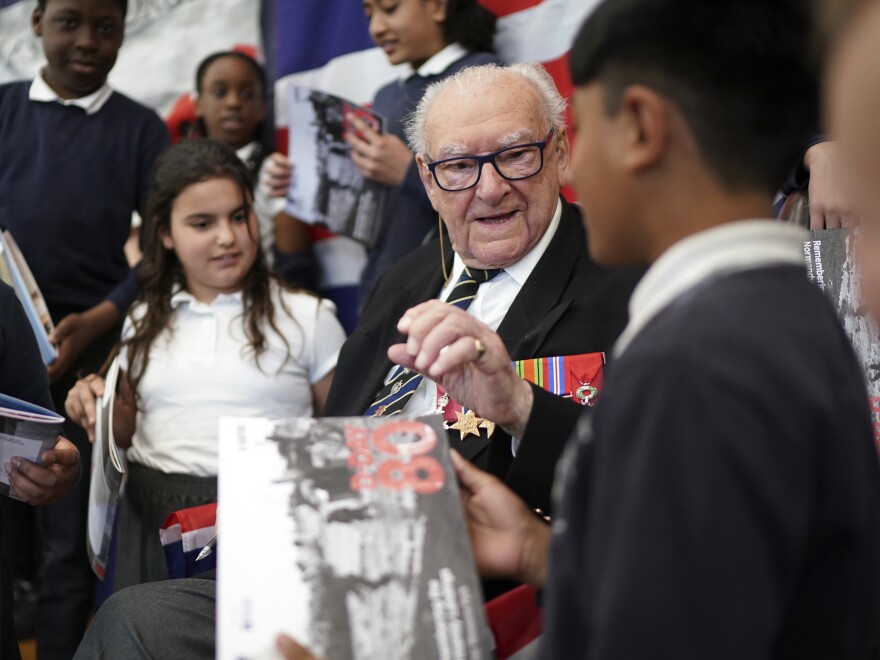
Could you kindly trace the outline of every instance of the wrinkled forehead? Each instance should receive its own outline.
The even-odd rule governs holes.
[[[549,127],[541,100],[537,92],[529,85],[515,78],[504,77],[492,85],[481,87],[460,88],[451,84],[438,95],[428,114],[426,121],[426,138],[428,153],[432,159],[437,159],[488,152],[521,143],[539,141],[545,137]]]

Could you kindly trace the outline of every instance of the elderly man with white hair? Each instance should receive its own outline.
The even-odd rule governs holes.
[[[532,508],[550,514],[552,475],[570,429],[549,432],[539,403],[528,428],[508,428],[481,416],[479,406],[469,411],[454,403],[432,380],[398,369],[387,356],[388,347],[403,340],[397,324],[407,310],[425,301],[461,299],[461,280],[475,280],[472,300],[456,305],[494,330],[520,371],[538,384],[521,394],[544,401],[548,390],[577,402],[593,403],[601,385],[603,358],[626,323],[626,303],[641,271],[600,268],[589,258],[580,212],[560,195],[570,161],[564,116],[566,103],[540,64],[505,66],[487,65],[469,68],[431,86],[411,119],[408,134],[427,193],[444,226],[443,239],[428,243],[405,257],[381,277],[365,305],[360,323],[341,351],[324,414],[331,416],[445,413],[452,447],[468,459],[506,481]],[[514,399],[509,403],[530,410],[533,401]],[[464,350],[483,350],[470,343]]]

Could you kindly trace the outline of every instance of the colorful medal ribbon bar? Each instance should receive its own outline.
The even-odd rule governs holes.
[[[513,366],[518,376],[554,394],[572,399],[584,405],[593,405],[601,388],[605,358],[604,353],[588,353],[579,355],[539,358],[514,361]]]
[[[582,405],[593,405],[597,399],[602,387],[605,358],[604,352],[575,355],[519,360],[512,363],[518,376],[552,393]],[[485,428],[490,438],[494,430],[495,424],[478,416],[472,411],[451,399],[441,386],[437,385],[437,393],[435,403],[437,413],[443,415],[446,428],[452,428],[460,431],[462,442],[469,435],[479,436],[481,428]]]

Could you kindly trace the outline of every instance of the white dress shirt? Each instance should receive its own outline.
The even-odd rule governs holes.
[[[560,199],[549,225],[539,242],[517,262],[507,267],[493,279],[479,286],[477,294],[466,311],[496,331],[506,314],[555,234],[559,225],[562,212],[562,204]],[[432,414],[436,408],[437,389],[435,383],[427,378],[423,378],[419,385],[402,410],[402,414],[413,415]],[[447,282],[442,288],[436,299],[444,300],[455,285],[464,268],[464,264],[456,253],[451,274]],[[389,372],[385,382],[389,381],[396,367]]]

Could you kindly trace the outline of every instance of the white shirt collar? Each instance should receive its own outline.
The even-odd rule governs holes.
[[[559,199],[554,214],[544,234],[536,245],[525,255],[516,262],[503,269],[520,286],[524,285],[535,266],[543,255],[556,232],[560,222],[562,211],[562,200]],[[464,268],[464,264],[457,252],[454,257],[453,267],[450,276],[449,282],[456,282]]]
[[[187,290],[180,288],[172,294],[170,301],[171,309],[176,309],[184,305],[188,305],[191,309],[198,310],[207,310],[213,306],[232,302],[240,304],[243,299],[241,291],[228,294],[222,293],[217,296],[211,303],[207,304],[198,300]]]
[[[423,77],[434,76],[441,74],[453,63],[462,57],[467,54],[467,50],[459,43],[451,43],[434,55],[421,65],[418,69],[414,69],[410,66],[401,80],[404,81],[413,75],[417,74]]]
[[[247,144],[237,150],[236,154],[240,160],[244,162],[248,162],[248,159],[252,156],[258,145],[258,141],[254,141]]]
[[[46,83],[42,71],[35,76],[29,89],[29,99],[38,102],[56,102],[66,106],[74,106],[79,107],[85,111],[87,115],[92,115],[98,112],[114,93],[112,88],[106,80],[103,85],[93,93],[83,97],[72,99],[63,99]]]
[[[769,220],[744,220],[724,224],[699,232],[680,241],[668,249],[654,262],[635,289],[629,303],[629,322],[615,345],[614,354],[619,355],[656,315],[681,295],[709,277],[775,265],[803,265],[803,243],[810,237],[806,230],[782,222]]]

